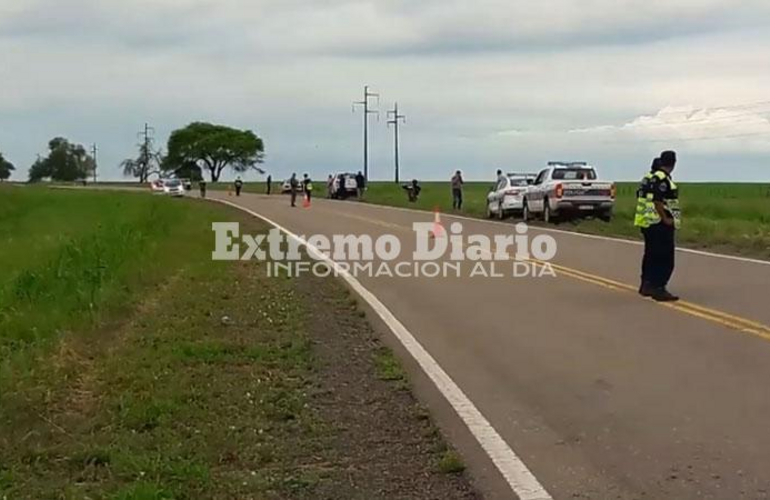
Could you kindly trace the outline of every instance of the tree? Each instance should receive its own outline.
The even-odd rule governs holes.
[[[168,152],[164,166],[164,170],[173,171],[192,163],[209,170],[212,182],[218,181],[223,170],[228,167],[237,172],[245,172],[251,168],[264,173],[257,165],[264,161],[264,145],[262,139],[249,130],[240,130],[221,125],[199,122],[195,122],[182,129],[177,130],[172,133],[168,142]]]
[[[74,144],[63,138],[57,137],[49,141],[49,153],[47,157],[38,159],[29,170],[29,182],[35,182],[47,178],[57,181],[69,182],[87,179],[93,172],[96,165],[95,160],[90,156],[82,145]]]
[[[0,182],[4,181],[9,179],[12,173],[15,169],[14,165],[8,161],[4,158],[2,152],[0,152]]]
[[[163,164],[165,160],[161,151],[154,149],[151,137],[139,145],[139,156],[135,159],[125,159],[120,165],[123,170],[124,177],[137,177],[140,183],[146,183],[151,175],[160,175]]]

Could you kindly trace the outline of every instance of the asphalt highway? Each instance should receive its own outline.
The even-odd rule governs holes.
[[[665,306],[636,295],[641,247],[634,243],[533,229],[530,236],[545,234],[554,238],[559,248],[553,263],[554,276],[512,278],[509,262],[497,269],[503,277],[470,276],[465,268],[461,276],[437,277],[358,276],[361,285],[378,298],[443,369],[554,499],[757,499],[770,497],[770,326],[770,264],[678,251],[676,273],[671,288],[684,302]],[[355,203],[315,200],[310,208],[290,208],[287,196],[209,194],[248,209],[299,235],[367,234],[375,237],[386,234],[398,236],[409,254],[414,248],[413,222],[433,222],[432,214]],[[501,478],[486,453],[440,396],[426,396],[440,422],[467,457],[477,484],[488,497],[516,498],[508,483]],[[514,225],[442,216],[444,227],[460,221],[464,234],[514,235]],[[419,369],[407,358],[411,370]]]

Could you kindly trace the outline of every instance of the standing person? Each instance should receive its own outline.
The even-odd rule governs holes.
[[[502,171],[503,170],[499,169],[496,171],[497,177],[497,182],[499,185],[500,181],[504,180],[504,176]]]
[[[269,195],[271,194],[272,184],[272,176],[270,175],[268,175],[266,182],[266,194]]]
[[[240,196],[242,188],[243,188],[243,182],[239,176],[235,181],[234,184],[236,195],[238,197]]]
[[[200,197],[202,198],[206,198],[206,192],[207,186],[206,182],[204,178],[201,178],[199,182]]]
[[[312,181],[306,172],[303,177],[302,186],[306,198],[308,203],[311,201],[311,196],[313,189]]]
[[[330,174],[327,179],[327,196],[328,200],[333,198],[334,190],[334,179],[333,175]]]
[[[453,210],[462,210],[463,200],[463,186],[464,182],[461,171],[457,170],[451,180],[451,184],[453,203]]]
[[[645,175],[637,192],[637,206],[634,224],[641,229],[645,244],[642,268],[641,285],[639,291],[640,295],[662,302],[676,302],[679,298],[668,291],[667,286],[675,268],[675,237],[681,223],[678,188],[671,176],[677,161],[676,153],[672,151],[664,151],[657,160],[653,162],[652,171]]]
[[[289,181],[290,187],[291,203],[291,207],[295,207],[296,205],[297,192],[299,187],[299,183],[296,177],[296,173],[292,173],[291,177]]]
[[[363,174],[359,171],[356,176],[357,196],[358,200],[363,200],[363,197],[366,186],[366,179]]]

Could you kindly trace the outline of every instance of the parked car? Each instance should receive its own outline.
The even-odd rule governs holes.
[[[291,192],[291,181],[288,179],[281,184],[281,191],[283,194]],[[299,192],[300,188],[300,183],[299,185],[300,180],[298,178],[297,180],[297,188]]]
[[[164,194],[175,197],[181,197],[185,195],[185,191],[184,186],[181,180],[175,179],[168,179],[163,182],[163,190]]]
[[[344,199],[357,196],[357,187],[356,174],[350,173],[337,173],[334,177],[332,189],[332,199]]]
[[[594,167],[582,162],[549,162],[547,168],[541,171],[524,197],[523,215],[524,221],[539,217],[548,223],[553,222],[562,217],[597,217],[607,222],[611,221],[616,195],[616,187],[614,183],[600,180]]]
[[[497,182],[491,189],[487,197],[487,214],[488,218],[496,217],[502,220],[509,215],[523,212],[523,203],[524,197],[530,186],[534,181],[536,174],[515,173],[509,173]]]

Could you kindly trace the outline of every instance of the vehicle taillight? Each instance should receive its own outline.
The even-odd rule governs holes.
[[[564,188],[562,184],[557,184],[555,188],[555,193],[557,198],[562,198],[564,194]]]
[[[510,195],[515,196],[520,194],[521,192],[520,190],[516,189],[508,189],[510,190],[506,190],[504,194],[506,195]]]
[[[614,184],[612,184],[611,189],[611,198],[614,199],[616,198],[617,192],[617,186]]]

